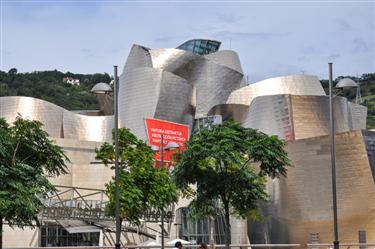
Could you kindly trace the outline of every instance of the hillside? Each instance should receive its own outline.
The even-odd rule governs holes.
[[[18,73],[16,69],[12,69],[7,72],[0,71],[0,96],[27,96],[39,98],[53,103],[69,110],[97,110],[99,107],[96,96],[89,91],[96,83],[101,82],[110,83],[111,77],[106,73],[102,74],[98,73],[94,74],[76,74],[68,72],[64,73],[56,70],[52,71],[45,71],[26,73]],[[375,129],[375,73],[364,74],[358,78],[351,76],[341,76],[335,79],[336,84],[341,78],[348,77],[360,83],[363,102],[362,104],[368,107],[368,114],[367,125],[369,129]],[[356,90],[352,90],[341,94],[351,101],[355,101],[356,94]],[[73,85],[62,81],[64,77],[69,77],[80,80],[80,85]],[[327,92],[328,84],[328,80],[321,80],[322,85]]]
[[[102,74],[98,73],[94,74],[76,74],[68,72],[64,73],[56,70],[52,71],[39,71],[28,73],[17,73],[17,69],[12,69],[7,72],[0,71],[0,96],[26,96],[39,98],[53,103],[69,110],[96,110],[100,108],[95,95],[90,92],[91,88],[98,82],[104,82],[108,83],[111,81],[111,77],[107,73]],[[66,76],[80,81],[80,85],[73,85],[62,81]]]

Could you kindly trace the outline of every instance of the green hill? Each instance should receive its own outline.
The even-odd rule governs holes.
[[[109,83],[112,79],[107,73],[85,74],[64,73],[56,70],[52,71],[39,71],[28,73],[19,73],[14,68],[6,72],[0,70],[0,96],[27,96],[39,98],[53,103],[69,110],[97,110],[99,107],[96,96],[89,91],[96,83],[101,82]],[[363,102],[362,104],[368,107],[368,112],[367,127],[370,129],[375,129],[375,73],[367,73],[358,78],[351,76],[346,76],[360,83]],[[63,77],[70,77],[80,80],[80,85],[73,85],[63,82]],[[351,101],[355,101],[356,94],[356,89],[342,94]],[[327,92],[328,84],[328,80],[321,80],[322,85]],[[335,83],[345,77],[341,76],[335,79]]]
[[[39,98],[53,103],[69,110],[96,110],[100,108],[95,95],[90,92],[91,88],[98,82],[104,82],[108,83],[111,81],[111,77],[106,73],[102,74],[98,73],[94,74],[76,74],[68,72],[64,73],[56,70],[52,71],[39,71],[28,73],[18,73],[16,69],[12,69],[7,72],[0,71],[0,96],[26,96]],[[71,77],[80,80],[80,85],[72,85],[63,81],[63,77]]]

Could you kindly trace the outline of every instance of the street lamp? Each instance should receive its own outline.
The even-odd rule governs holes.
[[[115,151],[115,212],[116,230],[116,234],[115,249],[120,249],[121,224],[120,215],[120,207],[119,186],[119,161],[118,134],[118,77],[117,72],[118,66],[114,66],[114,129]]]
[[[338,227],[337,216],[337,206],[336,183],[336,177],[335,146],[335,136],[334,117],[333,100],[332,71],[332,63],[328,63],[329,67],[329,88],[330,122],[330,127],[331,133],[330,131],[331,145],[331,155],[332,177],[332,189],[333,207],[334,229],[334,249],[339,249]],[[354,81],[348,78],[340,80],[337,84],[335,88],[340,88],[344,90],[353,88],[358,86]]]
[[[164,165],[164,150],[169,150],[178,149],[179,147],[179,145],[178,144],[174,142],[169,142],[165,147],[164,144],[164,136],[165,135],[161,134],[160,146],[152,145],[151,144],[151,149],[156,152],[159,151],[160,151],[161,159],[161,167],[165,166]],[[164,209],[162,209],[161,212],[161,249],[164,249]]]

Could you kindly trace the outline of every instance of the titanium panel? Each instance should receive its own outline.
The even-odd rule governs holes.
[[[331,243],[333,239],[332,194],[331,185],[330,140],[328,135],[294,141],[288,144],[287,148],[293,167],[289,168],[287,177],[269,181],[269,191],[272,201],[265,210],[267,219],[264,224],[269,243],[298,243],[305,244],[309,242],[310,233],[319,233],[319,243]],[[360,130],[336,134],[337,153],[336,157],[338,216],[340,243],[356,243],[358,239],[358,230],[365,230],[368,236],[368,241],[375,241],[375,187],[372,175],[367,152],[369,148],[365,146],[364,138]],[[261,240],[266,238],[257,238]]]
[[[16,96],[12,97],[0,97],[0,117],[4,117],[9,123],[13,122],[19,114],[24,118],[40,121],[43,125],[43,129],[53,138],[68,138],[80,140],[95,141],[110,141],[111,137],[111,131],[113,127],[113,116],[89,116],[77,114],[64,109],[58,106],[43,100],[29,97],[21,97]]]
[[[120,126],[129,128],[133,132],[142,139],[146,139],[146,135],[144,123],[144,118],[149,117],[153,117],[191,125],[193,114],[192,102],[193,86],[188,84],[186,80],[173,74],[159,69],[142,67],[130,71],[120,76],[119,103],[119,114]]]
[[[218,64],[221,65],[225,66],[243,74],[243,71],[240,62],[238,54],[234,51],[232,50],[221,50],[210,54],[204,55],[205,58]]]
[[[192,128],[194,117],[193,94],[193,86],[189,84],[186,80],[178,76],[166,71],[163,71],[162,76],[159,97],[154,118],[171,121],[178,123],[187,124]]]
[[[329,110],[329,96],[294,96],[290,99],[292,100],[292,113],[295,136],[295,139],[299,139],[324,135],[328,135],[330,131]],[[337,133],[351,130],[351,116],[348,112],[348,104],[346,98],[336,96],[333,100],[335,127]]]
[[[304,75],[291,75],[289,76],[285,76],[267,79],[259,82],[254,83],[244,87],[232,92],[227,102],[229,104],[241,104],[250,105],[252,101],[255,97],[266,95],[286,94],[299,95],[319,95],[324,96],[326,95],[321,85],[319,80],[316,76]]]
[[[129,71],[136,68],[141,67],[152,67],[151,55],[150,54],[150,49],[136,44],[134,44],[131,49],[124,68],[124,71]]]
[[[16,117],[20,115],[24,118],[31,120],[37,120],[43,124],[43,128],[50,136],[55,137],[60,137],[62,132],[62,127],[63,111],[64,109],[56,105],[46,101],[30,97],[10,96],[12,97],[0,97],[0,117],[5,118],[8,123],[12,123],[15,121]]]
[[[63,126],[64,134],[64,138],[79,140],[90,141],[95,141],[99,142],[104,141],[111,142],[112,134],[112,130],[114,125],[114,121],[113,116],[89,116],[77,114],[64,110]]]
[[[154,49],[150,50],[152,61],[153,67],[156,68],[173,73],[177,75],[186,79],[190,73],[190,69],[188,66],[190,62],[200,57],[200,56],[188,51],[181,50],[177,49],[166,49]]]
[[[217,105],[226,103],[231,92],[239,88],[243,77],[243,74],[229,68],[210,61],[203,58],[198,59],[200,60],[195,60],[195,64],[194,69],[191,80],[192,84],[196,87],[197,91],[196,96],[196,118],[205,117],[211,108]]]
[[[291,99],[290,95],[270,95],[268,96],[263,96],[257,97],[252,101],[247,114],[242,125],[247,128],[254,128],[259,130],[267,134],[277,135],[281,138],[289,141],[294,139],[294,132],[292,120],[291,109]]]
[[[134,134],[143,139],[146,139],[145,127],[143,119],[147,117],[154,117],[154,115],[159,95],[159,90],[162,74],[162,70],[146,67],[141,67],[125,72],[120,76],[119,93],[119,126],[129,128]]]
[[[120,79],[119,96],[119,110],[120,126],[128,127],[139,137],[146,138],[143,117],[153,117],[186,124],[192,125],[194,116],[199,117],[206,116],[209,110],[214,106],[226,103],[228,97],[232,91],[240,87],[243,79],[243,74],[229,67],[233,67],[241,71],[237,53],[229,51],[220,52],[207,56],[200,56],[191,52],[178,49],[148,49],[140,46],[134,45]],[[147,61],[151,57],[151,67]]]
[[[276,135],[288,141],[330,134],[329,111],[329,96],[308,96],[286,95],[257,96],[252,102],[242,124],[245,127],[257,129],[268,134]],[[353,115],[352,104],[348,103],[344,97],[334,97],[334,106],[335,128],[337,132],[344,132],[361,128],[358,124],[366,124],[365,116],[363,112],[366,108],[357,105],[354,107],[359,110],[359,114]]]

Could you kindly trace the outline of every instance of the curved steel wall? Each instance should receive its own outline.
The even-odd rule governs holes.
[[[161,49],[154,49],[150,50],[152,61],[152,66],[159,69],[173,73],[186,79],[189,77],[189,70],[188,66],[190,62],[200,57],[200,56],[195,54],[191,52],[178,49],[172,49],[168,48],[168,49],[163,48]]]
[[[119,112],[120,126],[124,126],[132,130],[135,134],[143,139],[146,139],[145,127],[144,122],[144,118],[153,117],[180,123],[191,124],[193,116],[192,99],[193,87],[184,79],[171,73],[159,69],[144,67],[140,67],[123,74],[120,78],[121,83],[119,93]]]
[[[292,120],[291,107],[291,100],[290,95],[272,95],[268,96],[264,96],[256,97],[252,102],[242,124],[245,128],[254,128],[259,130],[267,134],[277,135],[281,138],[288,140],[294,140],[294,132]]]
[[[196,118],[206,116],[210,109],[216,105],[226,103],[231,92],[239,88],[244,75],[228,67],[220,65],[216,63],[203,58],[200,59],[195,61],[196,65],[195,64],[194,71],[192,76],[191,83],[197,88],[196,103]]]
[[[219,104],[225,104],[231,92],[240,87],[243,76],[237,54],[230,51],[219,52],[204,56],[200,56],[191,52],[178,49],[150,49],[136,45],[134,45],[130,54],[123,73],[120,78],[119,95],[119,110],[120,126],[126,126],[139,136],[146,139],[143,117],[153,117],[186,124],[192,125],[194,117],[206,116],[211,108]]]
[[[293,116],[293,123],[295,134],[295,139],[300,139],[310,137],[314,137],[330,134],[329,107],[329,96],[292,96],[292,108],[291,112]],[[343,132],[352,130],[350,126],[351,121],[351,117],[348,111],[348,104],[346,98],[340,97],[335,97],[333,101],[333,106],[336,132]]]
[[[113,116],[87,116],[73,113],[64,109],[63,118],[63,137],[70,139],[90,141],[111,141],[112,137],[111,131],[112,131],[114,125],[114,121]]]
[[[234,51],[230,50],[221,50],[214,53],[208,54],[203,56],[207,59],[218,64],[225,66],[243,74],[242,66],[241,66],[238,54]]]
[[[68,111],[61,107],[43,100],[29,97],[22,97],[15,96],[11,97],[0,97],[0,117],[3,117],[10,123],[14,122],[19,113],[24,118],[40,121],[43,125],[43,129],[52,137],[57,138],[66,138],[78,140],[97,141],[99,142],[111,140],[111,133],[113,126],[113,116],[87,116],[78,114]]]
[[[162,76],[159,96],[154,117],[160,119],[173,121],[179,123],[188,124],[192,126],[194,117],[193,94],[193,86],[184,79],[167,71],[163,71]]]
[[[153,67],[161,69],[175,74],[184,78],[196,88],[196,107],[195,116],[198,118],[206,115],[211,108],[219,104],[225,104],[232,91],[239,88],[243,79],[243,75],[242,70],[237,53],[233,51],[220,51],[203,56],[199,56],[191,52],[177,49],[150,49]]]
[[[153,117],[154,115],[159,93],[159,86],[160,84],[162,71],[146,67],[140,67],[122,74],[120,78],[119,95],[119,117],[120,127],[126,127],[132,130],[137,135],[145,139],[145,127],[143,118],[148,117]],[[126,84],[122,84],[125,80]]]
[[[321,85],[319,80],[316,76],[302,75],[289,75],[291,76],[286,76],[267,79],[259,82],[254,83],[242,88],[232,92],[227,102],[229,104],[242,104],[249,105],[255,97],[267,95],[285,94],[300,95],[326,95]]]
[[[12,97],[0,97],[0,116],[6,119],[10,123],[14,122],[17,116],[19,115],[22,117],[27,119],[40,121],[43,125],[43,129],[53,137],[61,137],[62,131],[62,127],[63,113],[64,109],[56,105],[49,102],[34,98],[30,97],[21,97],[16,96]]]
[[[131,49],[128,57],[124,67],[124,71],[128,71],[139,67],[152,67],[152,65],[151,56],[148,48],[138,45],[134,44]]]
[[[330,136],[318,137],[298,140],[288,144],[287,148],[293,167],[289,168],[287,177],[279,180],[269,180],[269,191],[272,195],[272,202],[264,209],[266,218],[258,228],[265,232],[262,237],[254,231],[252,236],[254,244],[268,239],[268,243],[299,243],[304,244],[309,243],[311,234],[319,234],[319,243],[331,243],[333,239],[331,174],[330,151]],[[367,242],[375,241],[375,191],[374,180],[369,162],[368,153],[362,132],[357,130],[338,134],[336,136],[336,146],[337,198],[340,243],[358,243],[358,230],[366,230]],[[252,224],[250,224],[250,233],[252,233]],[[375,133],[371,133],[373,138],[375,140]],[[268,234],[268,238],[264,238],[264,234]],[[375,153],[373,147],[371,153]]]
[[[252,101],[248,111],[242,123],[243,127],[255,128],[268,134],[278,135],[279,137],[289,141],[293,140],[319,136],[329,134],[330,130],[329,115],[329,100],[328,96],[309,96],[287,95],[270,95],[257,97]],[[344,132],[352,130],[365,128],[366,118],[366,107],[361,106],[347,102],[346,98],[340,97],[334,97],[334,108],[335,126],[336,132]]]

